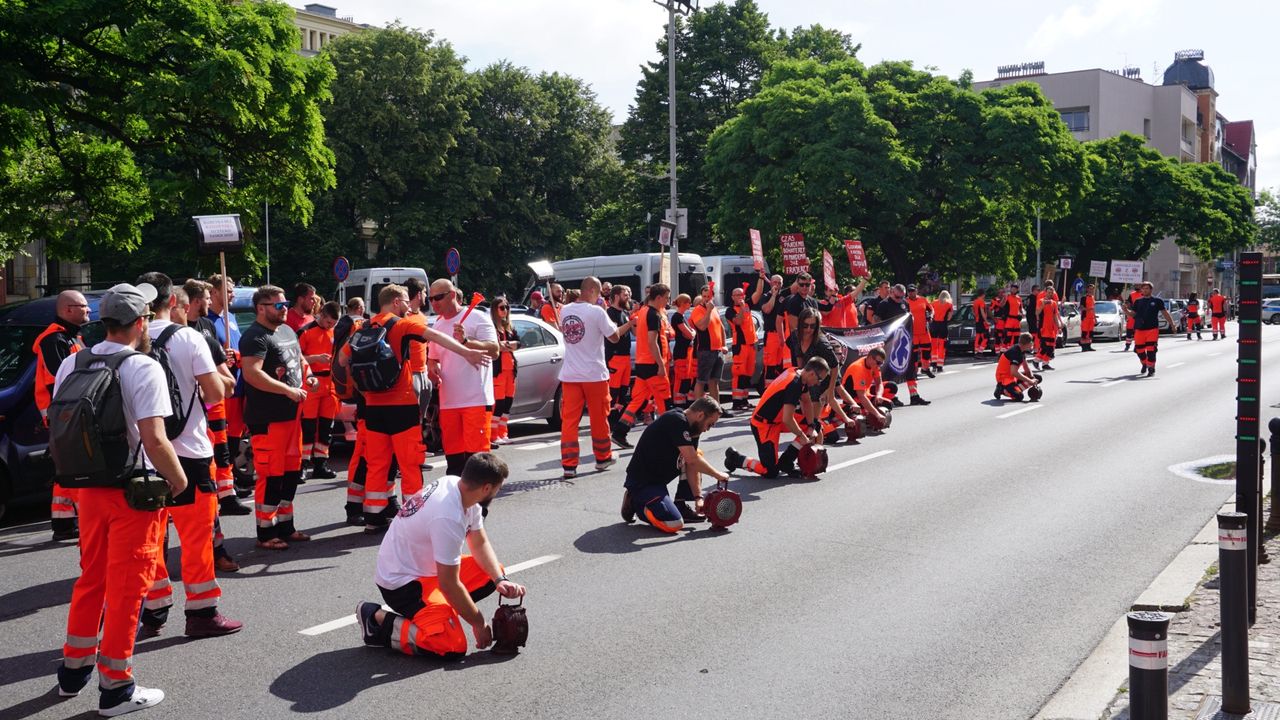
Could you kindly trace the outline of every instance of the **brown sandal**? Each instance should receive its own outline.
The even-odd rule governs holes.
[[[266,541],[257,541],[255,545],[259,548],[271,550],[286,550],[290,547],[285,541],[279,538],[273,538]]]
[[[288,537],[288,541],[301,542],[310,541],[312,537],[300,531],[296,531]]]

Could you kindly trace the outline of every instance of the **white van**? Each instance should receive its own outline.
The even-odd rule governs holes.
[[[752,256],[703,256],[707,280],[715,282],[715,301],[717,305],[728,306],[732,289],[742,287],[743,283],[749,283],[748,298],[754,290],[758,274],[754,268],[754,262]],[[764,268],[767,276],[770,270],[766,259]]]
[[[337,296],[342,303],[353,296],[360,296],[365,300],[367,313],[371,316],[379,312],[377,298],[382,288],[390,284],[403,284],[411,278],[418,278],[429,286],[430,282],[425,269],[406,267],[385,267],[381,268],[353,269],[338,289]]]
[[[577,288],[585,277],[594,276],[615,286],[625,285],[631,288],[634,297],[640,297],[647,286],[659,281],[663,253],[642,253],[629,255],[601,256],[565,260],[552,263],[555,281],[568,290]],[[681,293],[696,294],[707,281],[703,259],[695,253],[679,253],[678,272],[679,289]]]

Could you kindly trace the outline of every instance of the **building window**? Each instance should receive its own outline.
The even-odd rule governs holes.
[[[1080,109],[1066,109],[1059,111],[1063,121],[1067,126],[1071,132],[1081,132],[1089,130],[1089,112],[1087,107]]]
[[[317,31],[311,29],[310,34],[310,44],[308,49],[314,50],[318,49],[318,36]]]
[[[1152,136],[1151,125],[1151,119],[1147,118],[1143,120],[1143,131],[1144,137],[1148,140],[1150,140]]]

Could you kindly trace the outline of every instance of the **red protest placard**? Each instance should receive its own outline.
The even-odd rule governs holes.
[[[823,274],[825,286],[828,290],[838,290],[834,266],[834,260],[829,250],[823,249]]]
[[[796,274],[808,272],[810,268],[810,263],[804,246],[804,235],[800,233],[793,233],[780,235],[784,272],[788,274]]]
[[[758,271],[764,269],[764,259],[762,241],[760,231],[756,229],[750,229],[749,232],[751,243],[754,268]]]
[[[855,277],[870,277],[869,269],[862,244],[859,240],[847,239],[844,242],[846,251],[850,265],[852,275]]]

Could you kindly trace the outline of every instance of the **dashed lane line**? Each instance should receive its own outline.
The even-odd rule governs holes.
[[[827,468],[825,472],[830,472],[888,455],[893,453],[895,450],[883,450],[836,464]]]
[[[359,619],[353,614],[304,629],[299,631],[299,635],[316,636],[345,627],[356,624]],[[545,555],[512,565],[505,568],[505,574],[510,575],[561,559],[562,555]],[[391,609],[383,606],[384,611]]]
[[[1044,406],[1037,404],[1033,404],[1016,410],[996,416],[996,419],[1005,419],[1039,409]]]
[[[1185,362],[1178,362],[1167,366],[1169,370],[1170,369],[1176,368],[1188,364]]]

